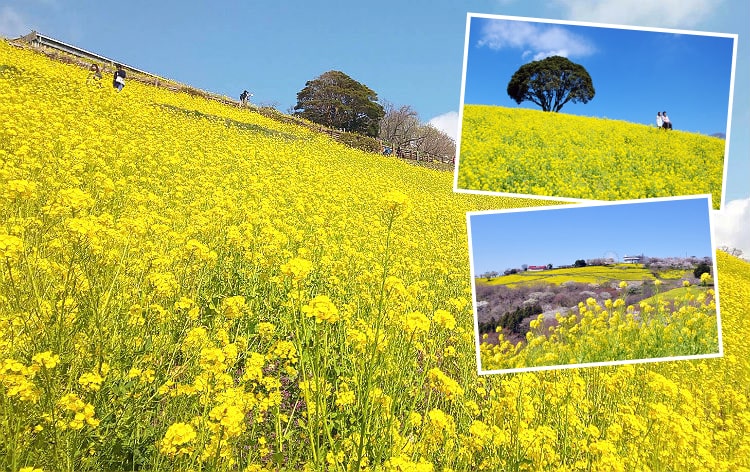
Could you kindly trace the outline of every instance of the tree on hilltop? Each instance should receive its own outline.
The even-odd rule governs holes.
[[[454,140],[449,135],[430,124],[427,124],[420,127],[421,139],[418,144],[418,150],[441,156],[454,156],[456,152],[456,145]]]
[[[340,71],[328,71],[313,80],[306,82],[305,86],[297,95],[297,103],[294,108],[295,114],[316,123],[333,128],[341,129],[370,136],[377,136],[379,122],[384,114],[383,107],[377,102],[378,98],[376,92]]]
[[[533,61],[522,66],[515,72],[507,86],[508,95],[519,104],[525,101],[530,101],[541,107],[543,111],[550,111],[559,112],[567,102],[576,102],[586,103],[594,97],[595,93],[591,77],[584,67],[560,56],[552,56],[538,61]]]
[[[740,249],[735,247],[731,247],[726,245],[722,245],[717,249],[719,250],[737,258],[741,258],[744,252]]]
[[[455,141],[444,132],[429,124],[421,124],[418,114],[411,106],[407,105],[397,107],[391,103],[385,103],[385,114],[380,122],[378,137],[392,145],[395,149],[409,147],[418,151],[440,156],[455,156]]]
[[[379,124],[379,137],[391,144],[396,148],[405,146],[415,142],[419,137],[420,121],[417,113],[410,105],[405,105],[398,108],[391,103],[386,103],[384,115]]]
[[[487,278],[486,279],[488,282],[497,277],[500,275],[499,272],[495,271],[488,271],[483,274],[479,277]]]

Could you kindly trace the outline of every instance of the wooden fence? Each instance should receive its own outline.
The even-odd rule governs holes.
[[[393,151],[390,155],[404,159],[425,162],[437,162],[445,164],[454,164],[454,156],[444,156],[430,153],[426,151],[422,151],[412,148],[395,147],[390,143],[381,139],[377,139],[379,146],[383,151],[387,147]],[[319,125],[319,131],[323,133],[327,134],[337,141],[341,141],[343,136],[347,131],[330,129]]]

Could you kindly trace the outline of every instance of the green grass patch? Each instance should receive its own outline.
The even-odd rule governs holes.
[[[645,299],[638,303],[647,303],[651,305],[654,305],[660,301],[666,301],[670,302],[679,301],[683,301],[689,294],[696,298],[699,294],[707,292],[710,287],[692,285],[688,287],[681,287],[666,291]]]
[[[183,114],[192,118],[206,119],[212,121],[224,122],[228,128],[232,126],[247,131],[261,133],[270,136],[274,136],[281,137],[288,140],[293,140],[297,138],[290,134],[270,129],[256,124],[248,123],[228,118],[201,112],[197,110],[189,110],[168,104],[158,103],[156,105],[162,108]]]

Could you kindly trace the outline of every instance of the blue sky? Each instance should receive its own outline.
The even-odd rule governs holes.
[[[694,198],[589,206],[570,205],[551,209],[510,211],[469,215],[472,260],[475,275],[494,270],[501,272],[508,268],[520,268],[522,264],[535,265],[572,265],[576,260],[606,257],[615,253],[620,260],[626,255],[642,254],[653,257],[712,256],[711,231],[708,200],[704,197]]]
[[[508,83],[518,68],[529,62],[554,55],[563,56],[583,66],[592,78],[596,94],[589,103],[568,103],[562,108],[563,113],[610,118],[653,125],[657,111],[667,111],[676,129],[709,134],[726,132],[729,103],[734,39],[729,37],[699,35],[525,21],[480,17],[472,17],[470,22],[464,103],[540,109],[536,104],[526,101],[518,105],[506,92]]]
[[[254,93],[253,102],[272,105],[284,112],[296,103],[296,95],[306,82],[331,69],[339,69],[375,90],[380,98],[398,105],[412,105],[424,122],[430,120],[453,136],[457,133],[467,13],[478,13],[739,34],[734,108],[725,200],[743,199],[731,208],[732,221],[742,218],[750,219],[750,60],[750,3],[746,0],[661,0],[653,3],[640,0],[428,0],[364,2],[345,2],[337,0],[300,1],[220,1],[211,4],[194,0],[134,1],[121,3],[80,0],[3,0],[0,4],[0,35],[15,37],[35,29],[47,35],[171,79],[236,98],[245,87]],[[679,128],[694,110],[682,111],[680,105],[653,101],[644,120],[664,106]],[[727,225],[727,237],[750,250],[750,231],[735,239],[738,230]],[[590,105],[597,106],[598,96]]]

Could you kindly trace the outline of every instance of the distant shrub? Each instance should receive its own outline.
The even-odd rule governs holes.
[[[522,334],[520,329],[523,319],[537,315],[543,311],[541,307],[537,304],[520,307],[513,311],[505,314],[504,316],[499,319],[499,325],[508,330],[515,333]]]
[[[642,290],[641,286],[635,285],[629,285],[626,290],[626,294],[631,295],[640,294]]]
[[[536,291],[538,292],[533,292],[529,294],[529,297],[539,301],[548,301],[552,300],[555,296],[555,293],[550,291],[546,291],[542,292]]]
[[[381,148],[379,141],[371,137],[363,136],[358,134],[347,132],[343,132],[339,138],[339,141],[348,146],[368,152],[378,153]]]
[[[711,271],[711,266],[705,262],[702,262],[694,269],[693,274],[695,278],[700,279],[702,275],[702,274],[707,273],[710,275]]]
[[[571,294],[565,293],[557,293],[551,302],[559,306],[568,307],[573,306],[576,302]]]
[[[185,86],[180,89],[180,91],[192,96],[197,97],[207,98],[207,94],[205,92],[192,87],[186,86]]]
[[[597,294],[595,292],[587,290],[585,290],[579,292],[578,296],[584,300],[590,298],[595,298]]]

